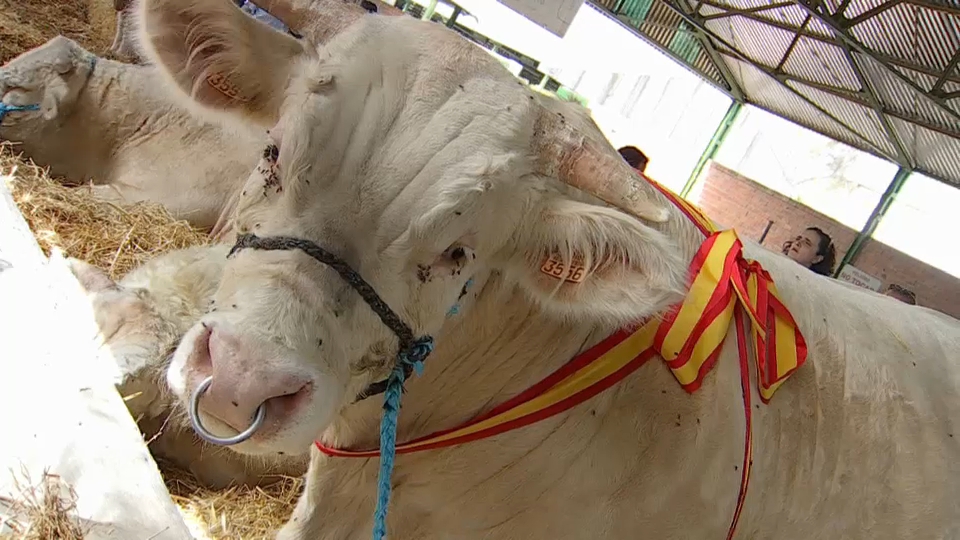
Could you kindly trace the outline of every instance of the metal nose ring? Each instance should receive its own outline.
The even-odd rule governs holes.
[[[243,431],[234,436],[221,438],[209,432],[202,424],[198,410],[199,401],[204,392],[206,391],[212,382],[213,377],[209,376],[202,381],[192,393],[189,405],[188,412],[191,422],[197,434],[203,439],[213,444],[224,446],[234,445],[247,440],[263,425],[266,411],[265,403],[261,403],[257,409],[252,424]]]

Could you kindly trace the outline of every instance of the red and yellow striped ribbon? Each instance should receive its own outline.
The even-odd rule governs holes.
[[[806,344],[794,320],[782,302],[771,277],[757,262],[743,257],[741,242],[733,230],[719,231],[715,224],[698,209],[652,180],[643,176],[691,219],[706,237],[690,266],[690,288],[684,300],[668,312],[662,320],[650,319],[613,335],[573,359],[546,378],[519,395],[463,425],[398,444],[395,453],[402,454],[457,445],[489,437],[531,424],[572,408],[615,384],[659,353],[682,387],[689,392],[695,392],[717,360],[731,323],[735,322],[746,428],[744,454],[738,500],[727,538],[732,538],[744,503],[752,463],[752,420],[744,312],[751,322],[751,334],[756,343],[759,394],[766,403],[788,377],[806,361]],[[316,446],[326,454],[339,457],[377,457],[380,450],[348,450],[329,447],[317,441]]]
[[[681,385],[691,393],[702,384],[703,378],[716,361],[738,304],[745,310],[751,321],[751,331],[756,343],[759,392],[763,401],[767,402],[788,376],[801,366],[806,358],[806,344],[797,324],[782,303],[772,279],[757,261],[746,259],[742,253],[742,244],[732,229],[721,231],[698,209],[652,180],[647,179],[692,220],[707,237],[694,257],[690,270],[690,288],[685,300],[666,315],[657,332],[655,345]]]

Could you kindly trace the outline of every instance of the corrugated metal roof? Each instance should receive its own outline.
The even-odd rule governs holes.
[[[960,3],[955,0],[591,0],[596,5],[678,59],[736,99],[753,104],[833,138],[960,187]]]

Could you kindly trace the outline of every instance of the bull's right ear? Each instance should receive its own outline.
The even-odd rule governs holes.
[[[189,98],[189,104],[198,104],[202,113],[236,113],[269,129],[276,123],[287,85],[298,58],[307,51],[301,42],[258,21],[244,13],[229,0],[140,0],[137,21],[140,46],[149,62],[155,64],[180,97]]]

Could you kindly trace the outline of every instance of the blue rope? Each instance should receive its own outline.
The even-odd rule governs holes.
[[[0,122],[2,122],[8,112],[29,111],[36,111],[40,108],[38,104],[30,105],[11,105],[0,102]]]
[[[385,394],[384,411],[381,423],[380,436],[380,466],[378,480],[378,496],[374,517],[373,540],[382,540],[386,534],[386,516],[392,487],[391,478],[395,460],[397,425],[404,380],[405,380],[404,365],[410,365],[418,376],[423,372],[423,360],[432,352],[434,345],[430,336],[420,338],[411,345],[409,349],[402,351],[398,354],[398,360],[389,377]]]
[[[446,315],[448,318],[453,316],[459,314],[460,306],[459,298],[448,311]],[[472,276],[465,284],[462,291],[461,296],[465,295],[467,291],[473,282]]]

